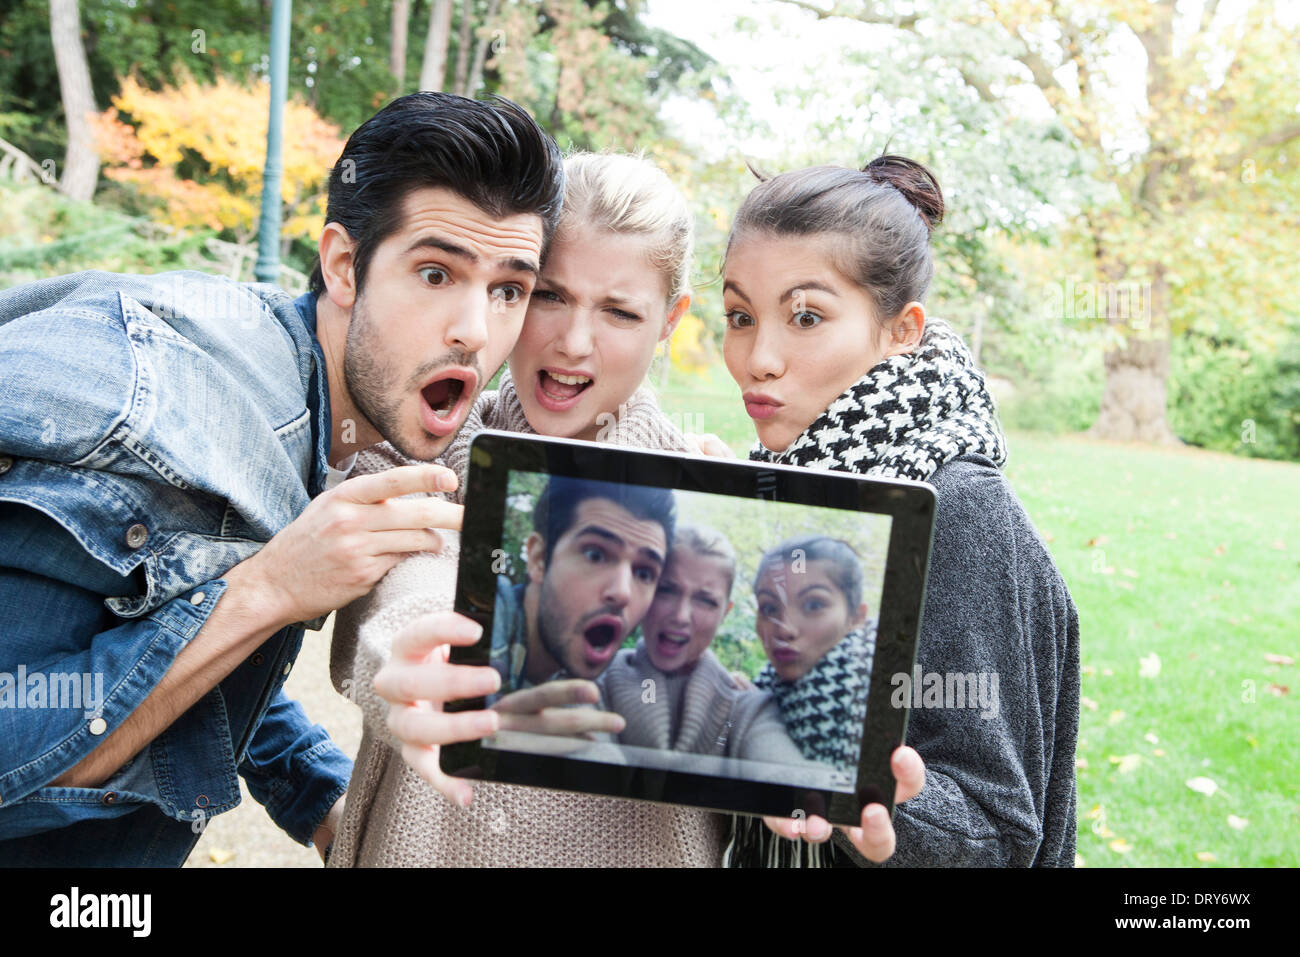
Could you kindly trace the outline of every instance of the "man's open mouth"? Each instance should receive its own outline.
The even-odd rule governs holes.
[[[559,370],[544,370],[539,370],[535,395],[540,404],[552,411],[565,411],[577,403],[580,397],[594,382],[593,377],[579,373],[566,373]]]
[[[433,434],[441,436],[449,435],[457,429],[474,393],[477,377],[471,369],[450,369],[443,371],[419,390],[422,400],[421,416],[425,429]]]
[[[621,618],[611,615],[605,615],[592,620],[583,630],[585,656],[589,665],[602,665],[607,662],[617,650],[624,635],[624,624]]]

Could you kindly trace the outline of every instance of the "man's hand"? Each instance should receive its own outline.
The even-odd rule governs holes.
[[[896,840],[889,814],[881,803],[864,806],[860,827],[841,827],[848,835],[856,849],[869,860],[880,864],[894,853]],[[895,805],[907,801],[921,793],[925,780],[924,764],[918,753],[908,746],[901,746],[894,751],[891,760],[891,768],[896,779]],[[770,829],[782,837],[793,839],[801,837],[813,843],[820,843],[830,838],[833,828],[824,818],[813,816],[806,820],[765,817],[764,821]]]
[[[485,666],[453,665],[448,660],[452,645],[472,646],[481,637],[481,626],[464,616],[449,611],[422,616],[403,628],[394,639],[391,658],[374,677],[374,688],[389,704],[388,728],[401,744],[401,754],[408,765],[449,800],[465,808],[472,800],[472,789],[468,781],[443,774],[439,765],[439,746],[478,739],[496,733],[500,725],[500,714],[495,710],[443,712],[444,703],[459,699],[483,697],[499,690],[501,678],[495,669]]]
[[[581,705],[596,705],[601,698],[595,682],[581,679],[569,679],[551,682],[505,695],[491,706],[501,714],[501,729],[559,736],[591,738],[596,733],[619,734],[625,729],[626,722],[619,714]]]
[[[263,548],[236,568],[259,584],[279,626],[310,620],[343,606],[366,593],[407,553],[441,550],[442,539],[435,529],[460,530],[463,507],[430,496],[404,500],[401,496],[421,492],[453,491],[458,483],[454,471],[441,466],[424,464],[398,467],[348,480],[315,498],[297,518],[273,537]]]
[[[342,820],[345,797],[340,797],[314,832],[312,841],[322,860],[325,860],[327,851],[333,842]]]

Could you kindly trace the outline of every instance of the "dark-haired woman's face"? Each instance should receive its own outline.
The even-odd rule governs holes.
[[[781,681],[792,682],[803,677],[842,639],[866,620],[866,605],[861,603],[855,610],[849,607],[844,593],[834,581],[827,560],[813,560],[802,564],[797,571],[791,563],[768,562],[754,585],[757,609],[756,627],[766,655]]]
[[[885,337],[868,293],[836,269],[831,252],[836,236],[796,237],[756,234],[736,238],[727,256],[724,275],[724,307],[727,318],[723,355],[729,372],[740,387],[745,405],[764,447],[781,452],[823,413],[831,402],[886,356]]]

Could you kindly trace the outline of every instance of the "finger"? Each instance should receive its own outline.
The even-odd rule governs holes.
[[[500,715],[491,711],[444,712],[437,710],[428,710],[406,705],[390,705],[387,724],[389,730],[401,743],[425,747],[478,740],[496,733],[499,727]]]
[[[334,494],[343,500],[364,504],[368,504],[419,492],[445,492],[454,491],[458,484],[456,472],[441,465],[427,464],[396,467],[372,474],[358,476],[336,487]]]
[[[461,807],[468,807],[472,800],[473,794],[472,786],[463,779],[452,777],[443,773],[439,765],[439,753],[437,748],[423,748],[405,744],[401,751],[404,760],[417,774],[451,802]]]
[[[599,689],[593,682],[583,679],[565,679],[514,692],[504,696],[492,706],[499,711],[518,714],[535,714],[547,708],[558,708],[576,704],[597,704],[600,699]]]
[[[442,702],[483,697],[499,690],[501,680],[498,672],[490,667],[428,662],[403,661],[389,661],[376,675],[373,682],[376,692],[387,701],[403,704],[419,701]]]
[[[769,817],[763,817],[765,824],[777,835],[787,839],[793,840],[802,838],[805,822],[801,819]]]
[[[615,712],[608,712],[590,708],[549,708],[533,714],[501,713],[501,726],[503,730],[563,736],[576,736],[591,733],[619,734],[626,726],[625,720]]]
[[[458,530],[462,527],[464,509],[462,505],[435,498],[392,499],[363,510],[362,517],[366,528],[375,531],[428,528]]]
[[[912,799],[922,792],[925,782],[925,764],[917,751],[907,745],[896,748],[891,757],[891,768],[896,779],[895,804]]]
[[[439,646],[448,645],[471,645],[478,641],[482,634],[482,627],[473,620],[454,612],[437,612],[424,615],[410,622],[395,636],[392,649],[393,659],[417,662],[424,661],[430,652]]]
[[[411,529],[402,530],[371,532],[365,539],[366,547],[371,555],[398,555],[404,557],[409,553],[424,552],[438,553],[442,551],[444,541],[440,533],[432,529]]]
[[[865,858],[877,863],[882,862],[891,856],[895,849],[895,834],[888,813],[881,803],[873,803],[863,809],[862,824],[858,838],[853,840],[854,845]],[[849,837],[854,838],[852,829]]]

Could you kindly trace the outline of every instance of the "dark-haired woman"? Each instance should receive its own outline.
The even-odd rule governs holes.
[[[1006,460],[1005,442],[983,379],[959,337],[944,323],[926,317],[924,301],[933,272],[929,233],[944,215],[941,189],[928,169],[908,159],[884,155],[860,170],[819,167],[785,173],[764,181],[749,194],[737,214],[727,248],[724,278],[725,360],[755,424],[759,444],[750,455],[756,460],[929,481],[937,491],[935,533],[917,661],[923,673],[998,674],[1001,699],[996,709],[916,707],[909,718],[908,739],[926,762],[926,784],[919,796],[895,810],[897,849],[889,865],[1073,865],[1075,842],[1075,749],[1078,722],[1079,659],[1077,615],[1064,581],[999,467]],[[783,859],[780,839],[737,818],[730,860],[742,863]],[[857,858],[839,832],[829,856]],[[788,825],[770,820],[773,831],[790,836]]]

